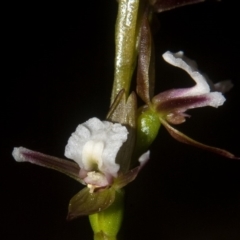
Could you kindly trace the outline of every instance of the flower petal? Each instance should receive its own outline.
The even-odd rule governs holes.
[[[213,93],[209,93],[201,95],[195,96],[181,97],[179,98],[169,99],[163,102],[157,102],[157,97],[154,98],[153,103],[155,106],[156,111],[160,113],[161,116],[165,115],[167,120],[171,123],[174,124],[179,124],[185,121],[186,114],[182,114],[189,109],[192,109],[200,107],[211,106],[217,108],[217,107],[222,105],[225,101],[224,97],[221,93],[217,92],[211,92]]]
[[[230,90],[233,86],[232,82],[229,80],[225,80],[214,84],[208,77],[207,75],[203,74],[201,74],[198,70],[196,62],[186,57],[182,51],[180,51],[174,54],[169,51],[168,51],[163,54],[163,56],[164,60],[170,64],[174,66],[178,67],[186,71],[193,79],[196,83],[196,86],[186,89],[185,88],[184,97],[185,96],[193,95],[197,95],[205,93],[212,91],[216,91],[224,93]],[[180,96],[183,94],[182,90],[184,90],[184,89],[177,89],[175,95],[176,93],[175,98],[176,96]],[[172,93],[171,97],[174,94]]]
[[[204,76],[206,80],[209,85],[211,91],[217,91],[223,93],[225,93],[231,90],[234,85],[233,84],[231,80],[224,80],[217,83],[213,83],[213,82],[205,73]]]
[[[163,58],[169,63],[186,71],[193,79],[196,83],[196,85],[192,87],[183,89],[174,89],[166,91],[155,96],[152,100],[153,105],[160,116],[166,118],[169,123],[175,124],[179,124],[185,121],[186,114],[182,114],[189,109],[197,108],[198,107],[211,106],[216,108],[222,105],[225,101],[224,96],[219,92],[210,92],[210,88],[209,83],[213,88],[218,88],[224,90],[230,89],[231,85],[229,82],[226,82],[221,85],[214,85],[206,76],[202,74],[197,70],[197,66],[195,62],[189,59],[183,55],[183,52],[171,53],[169,51],[163,54]]]
[[[225,93],[229,91],[233,86],[233,82],[232,84],[231,80],[225,80],[214,84],[214,90],[218,91],[219,92]]]
[[[231,153],[223,149],[218,148],[206,145],[192,139],[187,136],[174,128],[167,123],[167,122],[162,119],[160,119],[160,120],[172,137],[181,142],[187,144],[200,148],[205,150],[210,151],[225,157],[232,159],[240,159],[239,157],[237,157]]]
[[[114,183],[114,187],[117,189],[123,188],[125,186],[129,183],[133,181],[137,176],[139,172],[145,164],[146,164],[150,157],[150,151],[147,151],[140,156],[139,160],[140,166],[136,167],[137,168],[132,169],[126,173],[124,174],[120,174],[118,178],[116,179]]]
[[[150,151],[148,151],[144,153],[139,157],[140,169],[141,171],[142,167],[144,167],[147,162],[150,158]]]
[[[17,162],[28,162],[41,166],[53,169],[65,174],[69,176],[82,183],[82,181],[79,176],[79,172],[80,170],[79,166],[75,163],[71,161],[47,155],[37,152],[21,147],[17,148],[14,148],[12,154],[14,158]]]
[[[163,54],[163,56],[164,60],[170,64],[176,67],[178,67],[186,71],[192,78],[196,83],[195,87],[187,88],[186,88],[184,92],[182,88],[182,91],[177,91],[173,97],[188,96],[200,95],[206,93],[210,92],[210,88],[207,82],[205,77],[197,70],[197,65],[195,61],[189,59],[185,56],[184,55],[182,51],[180,51],[176,53],[172,53],[168,51]]]
[[[163,54],[163,56],[164,60],[172,65],[180,68],[186,71],[192,78],[195,81],[196,85],[190,88],[174,89],[166,91],[157,95],[154,99],[159,102],[174,98],[180,97],[184,97],[200,95],[205,94],[210,92],[210,88],[209,84],[212,85],[213,90],[217,90],[217,88],[215,89],[214,86],[207,76],[202,74],[198,71],[196,62],[184,56],[182,51],[175,53],[175,54],[168,51]],[[226,81],[221,85],[228,89],[232,86],[230,82]],[[221,84],[217,83],[216,87]]]
[[[65,149],[65,156],[73,160],[79,164],[80,168],[89,171],[94,171],[94,162],[99,171],[107,174],[111,174],[112,176],[116,176],[120,166],[115,162],[116,156],[119,150],[122,145],[127,139],[128,132],[125,126],[117,123],[113,123],[106,121],[101,121],[96,118],[92,118],[84,123],[79,125],[76,130],[69,139],[67,145]],[[91,148],[95,151],[91,154],[86,155],[88,154]],[[92,163],[87,164],[87,160],[91,161]],[[90,147],[85,145],[89,145],[91,141]],[[91,159],[94,157],[94,160]],[[99,156],[96,155],[99,154]]]
[[[106,189],[91,193],[90,192],[88,188],[84,188],[75,195],[70,201],[68,209],[68,214],[67,219],[70,220],[74,219],[80,216],[93,214],[104,210],[110,206],[114,201],[115,197],[115,189],[112,188]]]

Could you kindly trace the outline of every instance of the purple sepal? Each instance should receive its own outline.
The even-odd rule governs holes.
[[[231,159],[235,159],[239,160],[240,158],[227,151],[223,149],[218,148],[206,145],[192,139],[174,128],[168,124],[165,120],[161,119],[161,122],[173,138],[174,138],[178,141],[187,144],[206,150]]]
[[[79,165],[74,162],[67,160],[51,156],[37,152],[21,147],[17,148],[14,148],[12,155],[17,162],[30,162],[30,163],[49,168],[56,170],[69,176],[82,183],[83,183],[79,176],[79,172],[80,170]]]

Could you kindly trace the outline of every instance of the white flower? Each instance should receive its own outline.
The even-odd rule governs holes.
[[[188,88],[176,89],[172,89],[161,93],[157,95],[152,99],[152,103],[155,109],[159,116],[160,121],[174,138],[179,141],[188,144],[210,151],[214,152],[223,156],[234,159],[240,159],[231,153],[225,150],[206,145],[196,141],[187,136],[171,126],[170,124],[180,124],[185,122],[186,117],[189,117],[189,115],[185,113],[188,109],[192,109],[200,107],[210,106],[216,108],[222,105],[226,100],[222,93],[230,90],[233,85],[230,81],[225,81],[214,84],[204,75],[199,72],[196,62],[184,56],[183,52],[181,51],[174,53],[168,51],[162,55],[165,61],[174,66],[182,69],[187,72],[196,83],[193,87]]]
[[[153,91],[150,87],[151,80],[148,75],[150,68],[150,48],[146,49],[140,45],[138,74],[137,81],[137,92],[140,97],[147,105],[142,108],[141,117],[144,121],[140,120],[144,123],[145,119],[148,121],[152,121],[152,136],[156,136],[155,131],[160,127],[161,123],[175,139],[186,144],[188,144],[213,152],[232,159],[240,159],[231,153],[225,150],[203,144],[192,139],[179,131],[172,126],[172,124],[180,124],[185,122],[186,118],[190,117],[186,112],[187,110],[202,107],[209,106],[217,108],[223,104],[226,100],[222,93],[226,92],[232,88],[233,84],[228,80],[220,82],[215,84],[208,79],[206,75],[199,73],[196,62],[184,56],[183,52],[172,53],[168,51],[163,54],[163,57],[166,62],[187,72],[194,81],[195,85],[189,88],[171,89],[158,94],[152,98]],[[144,135],[145,133],[143,127],[141,130]],[[151,120],[150,116],[154,116]]]
[[[188,73],[195,82],[195,86],[189,88],[173,89],[163,92],[155,96],[152,100],[152,102],[156,109],[158,113],[170,123],[175,124],[179,124],[185,121],[185,117],[189,115],[184,113],[189,109],[197,108],[200,107],[211,106],[216,108],[220,106],[225,102],[225,98],[221,92],[216,91],[216,89],[229,90],[232,86],[231,81],[225,81],[221,83],[213,84],[206,76],[202,74],[198,71],[196,62],[188,58],[184,55],[182,51],[175,53],[168,52],[163,53],[163,57],[165,61],[172,65],[182,69]],[[211,90],[210,85],[212,85],[212,89]]]
[[[14,148],[12,155],[17,162],[29,162],[41,166],[53,169],[63,173],[71,177],[81,183],[88,186],[79,191],[70,201],[69,208],[68,219],[72,219],[84,215],[89,215],[106,209],[115,201],[116,190],[122,188],[135,179],[139,172],[148,160],[150,152],[149,151],[141,155],[139,159],[140,165],[130,170],[123,172],[116,160],[119,151],[123,144],[127,139],[128,135],[128,131],[126,127],[118,123],[114,123],[106,121],[101,121],[96,118],[92,118],[84,123],[79,125],[76,130],[69,139],[65,151],[65,156],[73,160],[71,161],[59,158],[30,150],[23,147]],[[131,161],[131,159],[122,159],[125,161]]]
[[[102,187],[109,185],[112,181],[112,179],[117,177],[120,166],[116,162],[116,157],[118,152],[122,145],[127,139],[128,132],[125,126],[117,123],[113,123],[106,121],[101,121],[96,118],[92,118],[87,121],[79,125],[76,130],[69,139],[67,145],[65,149],[65,156],[70,159],[74,160],[79,166],[81,170],[80,172],[80,176],[85,182],[89,188]]]

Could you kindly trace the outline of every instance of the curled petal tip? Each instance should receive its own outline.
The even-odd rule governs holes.
[[[210,88],[208,84],[204,75],[203,75],[198,71],[196,62],[186,57],[182,51],[176,52],[178,53],[173,53],[169,51],[168,51],[163,54],[163,56],[164,60],[170,64],[174,66],[182,69],[188,73],[196,83],[196,86],[193,87],[184,92],[184,96],[190,96],[202,94],[210,92]]]
[[[150,152],[148,149],[148,151],[142,154],[139,158],[140,165],[141,167],[145,165],[150,158]]]
[[[196,62],[184,56],[182,51],[175,53],[168,51],[163,54],[164,60],[169,63],[176,67],[180,68],[187,72],[195,82],[195,86],[189,88],[175,89],[169,90],[159,94],[155,96],[152,100],[152,102],[157,112],[160,114],[161,118],[165,118],[169,123],[175,124],[179,124],[185,121],[185,117],[184,113],[189,109],[191,109],[208,106],[214,107],[216,108],[222,105],[226,100],[222,93],[226,91],[232,87],[231,81],[225,81],[214,85],[208,78],[208,77],[198,71]],[[211,88],[214,92],[209,92]],[[221,92],[216,92],[219,90]]]
[[[28,150],[22,147],[15,147],[13,150],[12,155],[15,160],[15,161],[19,162],[23,162],[26,161],[26,160],[23,154],[22,153],[22,152]]]
[[[225,80],[214,84],[214,90],[217,91],[224,93],[225,93],[231,90],[233,87],[234,86],[231,80]]]
[[[218,92],[212,92],[208,94],[209,99],[208,104],[208,106],[211,106],[216,108],[222,105],[223,105],[223,104],[226,100],[224,96],[223,97],[222,93]]]

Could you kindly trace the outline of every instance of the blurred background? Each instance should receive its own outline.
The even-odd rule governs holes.
[[[113,76],[114,42],[114,28],[117,10],[116,0],[91,0],[75,4],[67,3],[55,5],[41,2],[10,4],[5,10],[5,19],[3,23],[3,72],[1,92],[2,114],[1,134],[2,138],[1,151],[1,184],[2,216],[1,232],[6,240],[15,238],[29,240],[69,240],[92,239],[92,232],[86,216],[70,222],[66,221],[68,202],[82,187],[79,183],[57,172],[26,163],[20,164],[13,160],[11,153],[14,146],[21,146],[55,156],[64,157],[64,149],[70,135],[79,124],[94,116],[103,120],[108,112]],[[151,148],[151,159],[136,180],[127,187],[125,216],[119,239],[203,240],[231,240],[240,239],[240,162],[226,159],[180,143],[173,139],[162,127],[158,137]],[[226,96],[227,102],[218,109],[208,107],[189,111],[191,118],[177,128],[195,139],[205,143],[226,149],[240,156],[239,140],[240,128],[240,87],[239,56],[240,40],[238,35],[239,29],[239,11],[236,1],[224,0],[220,2],[214,1],[188,6],[159,14],[160,29],[155,35],[156,59],[156,93],[172,88],[192,86],[193,82],[184,72],[169,65],[163,61],[161,56],[166,50],[176,51],[183,50],[188,57],[197,61],[200,70],[205,73],[215,82],[227,79],[231,79],[235,86]]]

